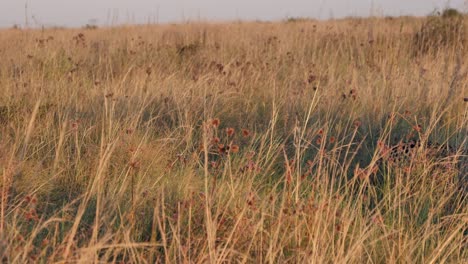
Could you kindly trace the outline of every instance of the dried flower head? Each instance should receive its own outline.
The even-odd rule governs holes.
[[[152,71],[152,68],[151,67],[147,67],[146,69],[146,73],[148,76],[151,75]]]
[[[246,129],[242,129],[242,135],[245,137],[249,137],[250,135],[250,131]]]
[[[380,148],[384,146],[385,144],[383,141],[379,140],[377,142],[378,147]]]
[[[216,67],[219,73],[222,73],[224,69],[224,65],[220,64],[222,63],[217,63],[219,64],[216,64]]]
[[[218,147],[218,153],[222,155],[222,154],[226,154],[228,152],[229,148],[229,146],[225,146],[224,144],[219,144]]]
[[[422,128],[420,125],[416,125],[412,127],[414,128],[413,129],[418,132],[421,132]]]
[[[220,124],[220,119],[216,118],[214,118],[211,122],[212,126],[214,127],[218,127]]]
[[[32,209],[29,209],[31,210],[25,213],[25,218],[29,221],[38,221],[39,219],[37,212],[33,207]]]
[[[230,149],[230,150],[232,153],[236,153],[239,152],[239,148],[240,149],[238,145],[232,145]]]
[[[77,131],[78,129],[79,121],[74,121],[71,123],[71,127],[73,131]]]
[[[234,135],[235,131],[235,129],[233,128],[227,128],[226,131],[227,135],[230,137]]]
[[[331,141],[329,142],[333,144],[336,140],[336,139],[333,135],[332,137],[330,137],[329,141]]]
[[[358,119],[354,121],[353,126],[356,128],[360,127],[362,124],[362,122]]]
[[[311,74],[311,75],[308,76],[308,80],[307,80],[309,84],[317,80],[317,77],[316,76]]]
[[[320,145],[322,142],[322,138],[321,137],[317,137],[316,142],[317,145]]]
[[[409,166],[405,166],[403,169],[405,173],[410,173],[411,171],[411,167]]]
[[[219,137],[215,137],[212,139],[212,143],[214,144],[218,144],[220,141]]]

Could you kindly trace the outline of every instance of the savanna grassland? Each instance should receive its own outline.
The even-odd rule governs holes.
[[[468,71],[467,18],[456,13],[437,17],[347,19],[324,22],[293,18],[282,22],[196,23],[109,28],[57,29],[5,29],[0,31],[0,160],[1,188],[0,226],[0,255],[4,263],[265,263],[462,263],[468,261],[468,170],[467,166],[468,122]]]

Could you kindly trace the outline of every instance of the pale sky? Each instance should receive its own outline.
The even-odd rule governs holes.
[[[389,15],[426,15],[435,9],[449,6],[467,11],[466,0],[328,0],[0,0],[0,27],[8,27],[14,24],[25,25],[25,10],[27,10],[29,26],[65,26],[78,27],[94,21],[99,25],[107,25],[129,23],[145,23],[149,21],[163,23],[202,19],[207,20],[225,21],[230,20],[279,20],[288,17],[307,17],[324,19],[348,16]],[[28,9],[24,8],[27,2]]]

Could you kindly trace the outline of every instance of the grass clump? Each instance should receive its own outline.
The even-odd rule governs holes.
[[[426,18],[419,30],[414,37],[414,48],[417,54],[421,54],[434,53],[439,51],[442,49],[459,49],[462,53],[466,48],[467,36],[466,16],[455,9],[446,9],[441,13],[437,13]]]

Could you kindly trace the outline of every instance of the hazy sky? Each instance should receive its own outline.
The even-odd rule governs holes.
[[[311,17],[324,19],[332,17],[337,18],[345,16],[366,16],[370,14],[385,15],[426,15],[436,8],[442,8],[448,5],[465,10],[464,0],[322,0],[26,0],[0,0],[0,27],[6,27],[16,24],[24,25],[25,21],[25,3],[29,4],[27,10],[30,26],[38,25],[55,26],[81,26],[88,23],[93,19],[100,25],[109,25],[113,23],[146,23],[149,19],[154,22],[178,22],[186,20],[206,19],[211,20],[227,20],[242,19],[253,20],[257,19],[264,20],[276,20],[288,17]]]

